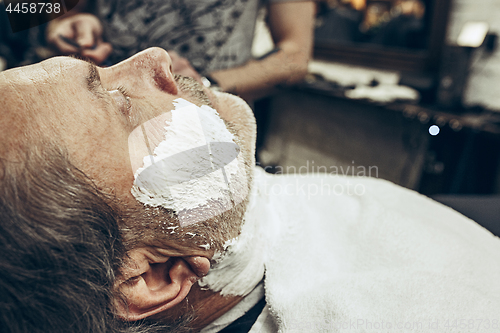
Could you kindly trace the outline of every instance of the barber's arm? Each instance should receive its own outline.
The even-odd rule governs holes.
[[[311,53],[313,41],[313,29],[315,6],[314,2],[282,2],[269,5],[269,24],[271,33],[278,51],[273,53],[261,60],[252,60],[243,66],[219,71],[215,71],[209,74],[224,91],[228,91],[239,95],[248,100],[258,98],[270,94],[278,84],[293,84],[303,79],[307,72],[307,66]]]

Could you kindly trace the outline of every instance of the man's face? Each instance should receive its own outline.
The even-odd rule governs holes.
[[[115,300],[117,314],[126,320],[139,320],[157,315],[166,320],[176,320],[184,311],[188,303],[187,294],[192,298],[190,305],[207,295],[196,286],[193,293],[189,294],[192,286],[199,277],[207,273],[215,250],[221,250],[225,241],[238,235],[247,201],[243,200],[232,208],[208,219],[183,227],[167,209],[145,206],[132,195],[131,190],[134,183],[134,173],[140,164],[134,157],[145,157],[133,150],[130,139],[139,126],[157,119],[175,118],[181,110],[174,111],[174,100],[181,98],[199,106],[210,104],[225,121],[241,151],[238,158],[242,157],[240,166],[246,169],[246,178],[238,183],[248,187],[253,161],[255,133],[255,124],[251,110],[242,100],[227,94],[215,94],[184,78],[173,78],[169,55],[162,49],[152,47],[108,69],[96,67],[85,61],[64,57],[53,58],[38,64],[0,73],[0,158],[11,162],[25,158],[24,151],[48,158],[52,157],[50,149],[44,149],[46,143],[51,147],[58,146],[66,153],[70,164],[81,171],[109,198],[109,202],[119,213],[117,217],[122,231],[122,239],[128,254],[115,282],[114,289],[124,297]],[[200,303],[202,313],[211,310]],[[176,133],[172,129],[176,123],[173,119],[169,134]],[[183,142],[166,140],[161,142]]]
[[[229,103],[198,86],[174,79],[168,54],[163,49],[153,48],[142,52],[114,66],[107,68],[96,67],[84,61],[65,57],[53,58],[38,64],[0,73],[0,90],[7,107],[1,116],[4,120],[0,136],[2,141],[8,142],[8,148],[22,146],[25,136],[35,141],[37,137],[47,137],[63,145],[67,151],[71,163],[79,168],[103,190],[115,196],[126,205],[138,206],[130,191],[134,180],[133,170],[131,164],[128,143],[130,133],[141,124],[173,109],[173,101],[178,98],[183,98],[195,104],[200,105],[211,103],[221,116],[232,122],[245,119],[227,107]],[[196,255],[203,252],[203,248],[193,248],[184,244],[170,243],[173,251],[183,255]],[[247,146],[251,147],[251,138],[247,139]]]

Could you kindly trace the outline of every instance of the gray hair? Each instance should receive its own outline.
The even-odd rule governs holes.
[[[0,159],[0,279],[0,325],[4,332],[131,332],[141,333],[152,332],[181,331],[176,328],[144,323],[125,323],[115,316],[113,307],[115,274],[118,270],[125,255],[117,222],[117,211],[113,205],[113,200],[101,193],[87,176],[70,163],[64,151],[55,145],[46,142],[41,145],[33,146],[16,161]]]

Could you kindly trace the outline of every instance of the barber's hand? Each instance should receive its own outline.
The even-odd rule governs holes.
[[[201,79],[201,75],[193,68],[188,59],[185,58],[179,55],[177,52],[170,50],[168,53],[172,61],[172,72],[175,74],[179,74],[185,76],[192,77],[200,83],[202,83]]]
[[[96,63],[100,64],[108,57],[112,50],[111,44],[103,42],[102,37],[103,30],[101,23],[97,17],[91,14],[82,13],[59,19],[56,19],[50,22],[47,28],[47,41],[63,54],[78,54],[84,57],[88,57]]]

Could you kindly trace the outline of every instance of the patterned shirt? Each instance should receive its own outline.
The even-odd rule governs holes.
[[[156,46],[169,50],[174,50],[189,60],[195,69],[202,74],[206,74],[214,70],[235,67],[243,64],[251,58],[251,49],[256,19],[260,7],[267,1],[276,2],[276,0],[97,0],[96,13],[103,23],[105,39],[113,45],[114,51],[109,60],[113,63],[121,61],[148,47]]]

